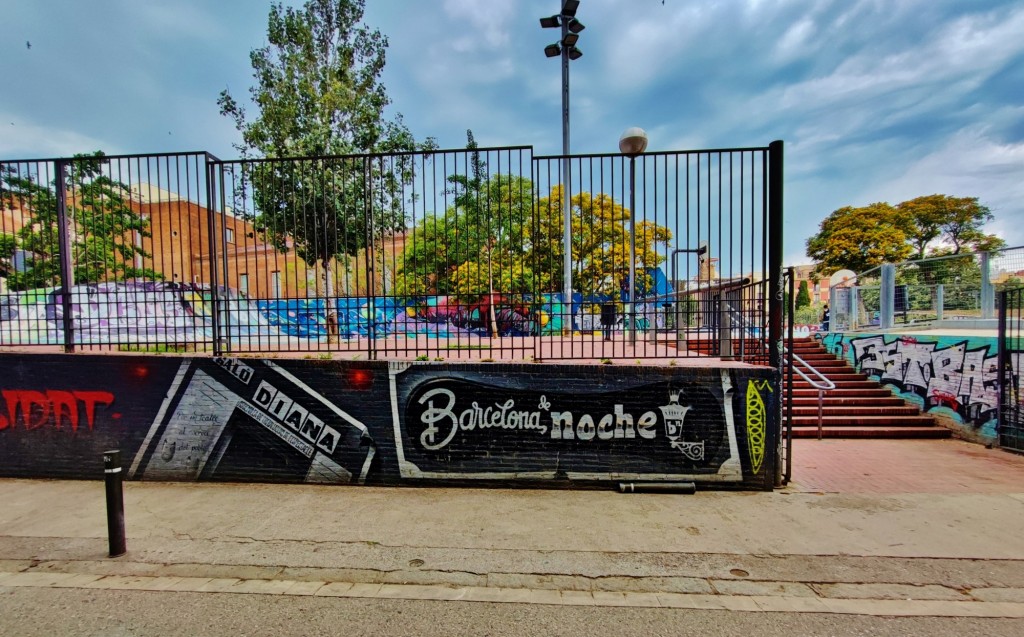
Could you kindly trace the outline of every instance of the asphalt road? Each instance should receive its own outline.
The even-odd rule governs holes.
[[[347,637],[404,635],[422,637],[461,635],[502,636],[511,635],[582,637],[606,636],[645,637],[698,635],[702,637],[814,636],[898,636],[961,637],[968,635],[1019,637],[1024,633],[1024,620],[944,618],[888,618],[826,614],[742,612],[446,602],[189,593],[176,593],[0,587],[0,635],[87,637],[153,637],[194,636],[215,637],[342,635]]]

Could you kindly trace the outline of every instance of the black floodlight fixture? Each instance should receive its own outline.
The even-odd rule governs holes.
[[[551,44],[546,46],[544,50],[545,55],[550,58],[559,56],[561,53],[561,47],[557,44]]]
[[[579,0],[563,0],[561,15],[571,17],[575,16],[580,3]]]
[[[574,33],[568,33],[563,39],[561,43],[562,45],[567,47],[571,47],[575,46],[579,39],[579,35]]]
[[[558,15],[548,17],[540,18],[540,23],[543,28],[556,28],[562,26]]]
[[[567,27],[569,31],[575,34],[579,34],[581,32],[585,29],[585,25],[574,18],[571,18],[568,22]]]
[[[568,56],[570,60],[575,60],[580,58],[583,54],[581,50],[573,46],[568,49]]]

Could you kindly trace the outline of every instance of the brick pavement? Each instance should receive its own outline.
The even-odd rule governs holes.
[[[959,440],[827,439],[825,440],[793,440],[793,478],[788,488],[796,492],[817,493],[902,494],[917,493],[954,494],[1005,494],[1024,493],[1024,456]]]

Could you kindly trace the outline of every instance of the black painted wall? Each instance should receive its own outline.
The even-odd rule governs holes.
[[[775,469],[777,380],[769,369],[535,364],[467,364],[15,354],[0,356],[0,475],[9,477],[100,478],[103,450],[121,449],[128,479],[389,484],[604,486],[623,481],[695,481],[702,487],[771,489]]]

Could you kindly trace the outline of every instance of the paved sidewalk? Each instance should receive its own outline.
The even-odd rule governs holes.
[[[129,554],[107,560],[102,482],[0,480],[0,586],[331,596],[613,606],[630,606],[915,616],[1024,617],[1024,458],[958,441],[799,440],[794,443],[794,482],[775,493],[700,492],[693,496],[658,494],[625,495],[604,491],[491,490],[156,483],[128,483],[125,494]]]

